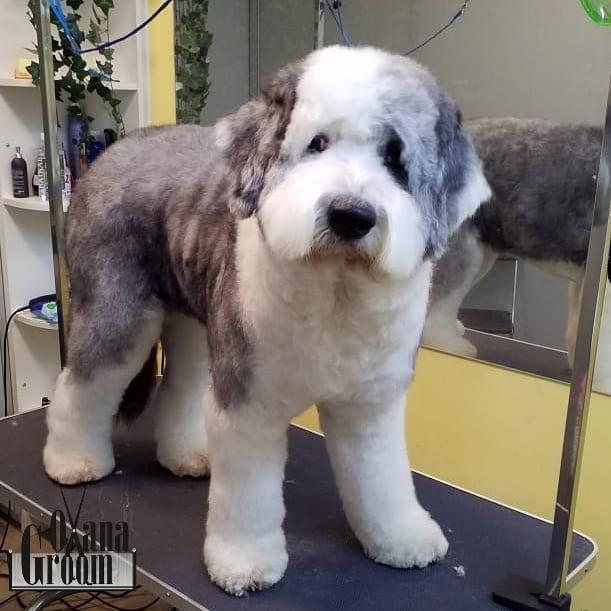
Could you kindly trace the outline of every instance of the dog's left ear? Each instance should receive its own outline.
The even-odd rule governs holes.
[[[240,218],[245,218],[253,214],[256,209],[269,169],[279,157],[281,145],[295,104],[297,84],[300,72],[299,64],[293,64],[280,71],[275,78],[259,97],[244,105],[234,114],[220,121],[215,128],[215,135],[217,144],[225,156],[232,181],[232,195],[229,208]]]
[[[481,164],[471,140],[464,131],[461,114],[455,103],[444,91],[440,90],[438,101],[439,114],[435,129],[437,137],[438,171],[436,180],[431,181],[427,187],[429,191],[428,198],[433,210],[431,228],[427,250],[427,256],[436,259],[442,255],[447,246],[448,239],[460,225],[476,211],[481,204],[490,198],[491,192],[483,172]]]

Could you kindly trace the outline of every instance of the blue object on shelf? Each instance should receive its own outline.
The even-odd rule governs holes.
[[[56,301],[50,301],[48,302],[35,302],[30,306],[30,310],[34,316],[52,324],[58,324],[58,313]]]

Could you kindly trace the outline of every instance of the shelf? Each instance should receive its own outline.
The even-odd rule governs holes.
[[[27,87],[32,88],[33,84],[31,79],[2,78],[0,78],[0,87]]]
[[[14,87],[35,89],[35,87],[30,79],[0,78],[0,87]],[[124,82],[118,81],[113,83],[114,89],[119,92],[124,91],[124,92],[137,91],[139,85],[135,82],[126,81]]]
[[[38,197],[19,198],[9,197],[2,197],[2,204],[8,207],[41,212],[49,213],[49,206],[48,202],[44,202]],[[64,211],[67,211],[68,205],[64,204]]]
[[[26,310],[15,315],[15,321],[21,324],[46,330],[54,331],[58,330],[58,325],[46,321],[35,316],[29,311]]]

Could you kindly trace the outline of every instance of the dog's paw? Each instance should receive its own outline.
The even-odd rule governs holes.
[[[458,334],[455,334],[451,336],[438,337],[426,344],[432,347],[443,351],[471,358],[476,358],[478,353],[477,348],[470,341]]]
[[[449,347],[449,351],[454,352],[459,355],[471,358],[476,358],[478,353],[477,347],[464,337],[459,337],[461,338],[456,338],[454,345]]]
[[[71,453],[66,451],[54,451],[46,445],[43,454],[44,469],[50,478],[61,484],[72,485],[101,479],[112,473],[115,467],[114,456],[97,456],[90,454]]]
[[[458,319],[456,319],[456,328],[459,335],[464,336],[465,334],[465,328],[463,323]]]
[[[448,549],[448,542],[439,526],[424,509],[420,511],[408,521],[400,532],[387,533],[382,541],[365,546],[365,551],[370,558],[379,563],[399,568],[410,568],[415,567],[422,568],[444,557]]]
[[[237,596],[242,596],[249,590],[260,590],[270,587],[281,579],[287,567],[288,557],[285,544],[284,535],[280,535],[253,540],[229,541],[219,537],[211,536],[206,537],[204,548],[204,557],[209,576],[213,582],[228,593]]]
[[[210,475],[210,466],[208,456],[206,452],[202,450],[184,450],[177,454],[173,454],[164,451],[158,447],[157,458],[159,463],[178,477],[189,477],[198,478]]]

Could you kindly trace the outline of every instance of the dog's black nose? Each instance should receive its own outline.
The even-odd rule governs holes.
[[[327,214],[329,225],[335,235],[344,240],[356,240],[364,237],[376,225],[376,213],[373,207],[368,203],[360,199],[343,197],[333,199],[329,205]]]

